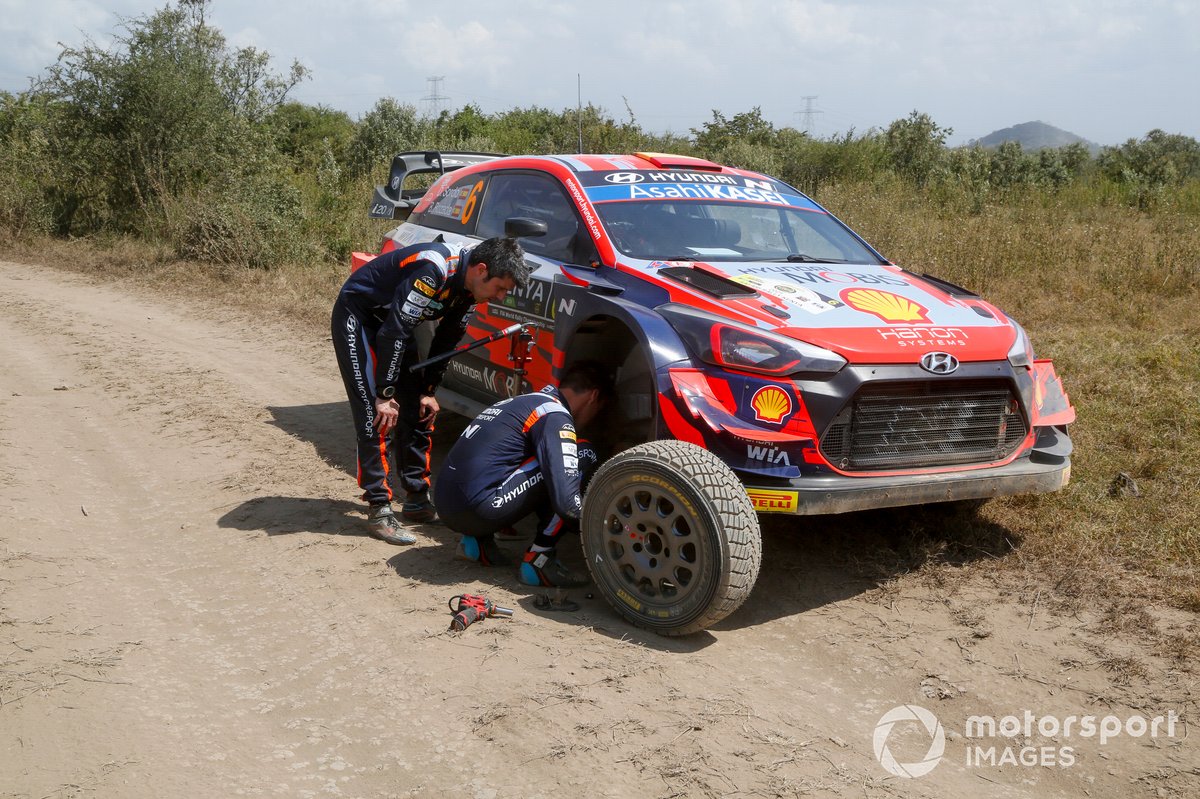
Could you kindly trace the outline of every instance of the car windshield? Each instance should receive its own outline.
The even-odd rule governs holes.
[[[629,257],[650,260],[759,261],[796,261],[842,263],[880,263],[880,259],[834,218],[819,211],[754,203],[646,200],[596,202],[595,207],[617,249]]]

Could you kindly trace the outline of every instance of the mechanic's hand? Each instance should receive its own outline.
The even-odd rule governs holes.
[[[419,412],[419,419],[423,421],[433,417],[439,412],[440,407],[435,397],[431,395],[429,396],[424,396],[420,399]]]
[[[376,428],[380,435],[385,436],[394,428],[398,420],[399,412],[399,407],[395,399],[377,398],[375,403],[376,415]]]

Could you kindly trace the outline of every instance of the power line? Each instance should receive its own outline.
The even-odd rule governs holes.
[[[811,134],[815,120],[815,115],[824,112],[813,109],[813,103],[819,96],[804,96],[800,97],[805,101],[805,110],[796,112],[801,117],[801,123],[803,132]]]
[[[430,94],[420,99],[428,105],[430,116],[435,117],[439,117],[444,109],[444,102],[450,98],[441,94],[441,83],[445,80],[444,76],[429,76],[426,81],[430,84]]]

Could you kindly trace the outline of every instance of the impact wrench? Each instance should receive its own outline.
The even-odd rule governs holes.
[[[514,610],[499,606],[481,595],[464,594],[451,597],[448,603],[453,616],[449,631],[462,631],[476,621],[491,617],[512,618]],[[458,600],[457,608],[453,603]]]

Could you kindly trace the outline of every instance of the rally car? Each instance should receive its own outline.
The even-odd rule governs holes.
[[[1073,409],[1050,360],[1037,359],[1025,330],[1005,313],[965,288],[893,264],[815,201],[774,177],[670,154],[522,156],[421,152],[395,156],[388,185],[376,188],[370,214],[403,222],[385,235],[382,250],[438,239],[464,243],[517,233],[535,272],[529,286],[478,310],[467,335],[480,338],[521,322],[534,334],[529,369],[514,369],[509,343],[500,341],[453,358],[438,397],[442,406],[470,416],[498,399],[551,382],[555,371],[577,359],[600,359],[614,374],[619,396],[598,436],[609,457],[586,491],[582,521],[584,552],[598,590],[630,621],[665,634],[702,630],[736,609],[752,590],[762,556],[757,513],[818,514],[1059,490],[1069,481]]]

